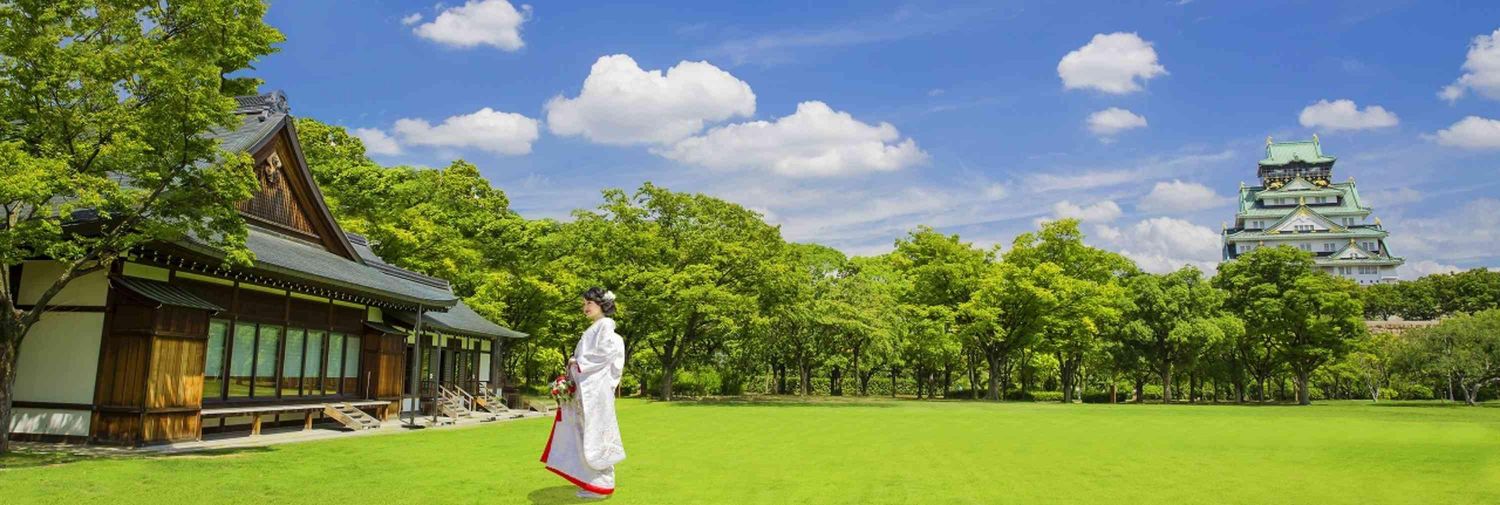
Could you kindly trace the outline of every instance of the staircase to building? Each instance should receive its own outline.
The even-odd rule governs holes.
[[[461,389],[445,384],[439,384],[438,389],[439,393],[436,404],[439,411],[444,416],[454,420],[462,418],[473,416],[473,398]]]
[[[507,407],[502,399],[498,396],[493,394],[493,392],[486,384],[481,382],[480,385],[472,396],[476,409],[481,409],[497,417],[517,418],[525,416],[521,412],[512,410]]]
[[[323,412],[324,416],[335,420],[344,426],[356,431],[381,427],[381,422],[358,408],[347,403],[334,403],[325,405]]]

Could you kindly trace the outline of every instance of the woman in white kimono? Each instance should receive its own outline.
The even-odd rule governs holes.
[[[614,465],[625,458],[614,407],[614,392],[621,379],[624,362],[624,347],[622,339],[615,331],[615,323],[611,318],[615,308],[613,293],[595,287],[583,294],[583,311],[594,322],[583,334],[568,365],[568,373],[578,387],[572,401],[565,402],[557,412],[551,434],[541,458],[546,468],[581,488],[577,495],[582,498],[604,498],[615,491]]]

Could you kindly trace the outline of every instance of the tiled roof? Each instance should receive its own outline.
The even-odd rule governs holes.
[[[109,279],[112,285],[135,293],[145,298],[164,305],[221,312],[225,309],[194,294],[180,287],[162,282],[145,279],[121,276]]]
[[[1309,208],[1325,216],[1369,215],[1374,209],[1362,206],[1360,196],[1353,182],[1331,183],[1327,189],[1337,191],[1342,195],[1338,204],[1309,204]],[[1257,205],[1258,194],[1269,191],[1260,186],[1246,186],[1240,189],[1238,218],[1278,218],[1296,210],[1297,206],[1273,207],[1262,207]]]
[[[1274,142],[1268,143],[1266,150],[1266,157],[1258,163],[1263,166],[1278,166],[1299,162],[1312,164],[1333,163],[1337,158],[1323,155],[1319,143],[1315,141],[1282,142],[1278,143]]]
[[[254,268],[320,282],[360,293],[373,295],[402,302],[442,307],[450,306],[458,300],[447,287],[438,287],[394,277],[376,268],[336,255],[319,246],[273,232],[254,225],[249,225],[246,246],[256,256]],[[204,254],[219,258],[223,253],[202,240],[190,237],[179,244]]]
[[[1239,230],[1226,235],[1226,240],[1238,242],[1254,240],[1294,240],[1317,239],[1377,238],[1384,238],[1388,233],[1378,228],[1362,226],[1356,226],[1340,232],[1275,233],[1271,233],[1257,230]]]
[[[469,336],[492,338],[526,338],[527,334],[515,331],[493,323],[475,312],[460,300],[445,312],[424,311],[423,330]],[[414,312],[398,311],[389,314],[409,328],[415,328],[416,318]]]

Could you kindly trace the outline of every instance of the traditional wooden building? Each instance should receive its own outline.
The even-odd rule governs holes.
[[[497,371],[497,356],[505,339],[526,337],[484,319],[459,301],[446,281],[391,266],[378,257],[364,237],[344,232],[329,211],[305,161],[284,95],[276,93],[239,99],[240,128],[214,133],[226,150],[251,152],[261,188],[253,198],[238,205],[249,226],[247,246],[257,257],[250,267],[225,267],[222,251],[194,238],[139,247],[112,268],[72,281],[23,342],[18,363],[11,433],[18,439],[129,444],[167,443],[199,439],[205,430],[245,430],[256,434],[264,424],[312,424],[324,419],[363,429],[408,409],[429,408],[436,384],[473,390],[485,387]],[[33,303],[59,271],[58,263],[41,258],[16,267],[12,277],[19,304]]]

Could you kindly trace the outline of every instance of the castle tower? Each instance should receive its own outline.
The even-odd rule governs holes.
[[[1372,208],[1361,202],[1353,176],[1345,182],[1333,182],[1333,168],[1336,158],[1322,153],[1318,138],[1315,134],[1310,141],[1274,142],[1268,136],[1265,157],[1258,164],[1259,186],[1241,185],[1235,222],[1223,231],[1225,262],[1260,247],[1287,245],[1314,253],[1316,267],[1365,285],[1396,281],[1396,268],[1404,263],[1404,259],[1390,255],[1385,240],[1388,235],[1378,219],[1371,219]]]

